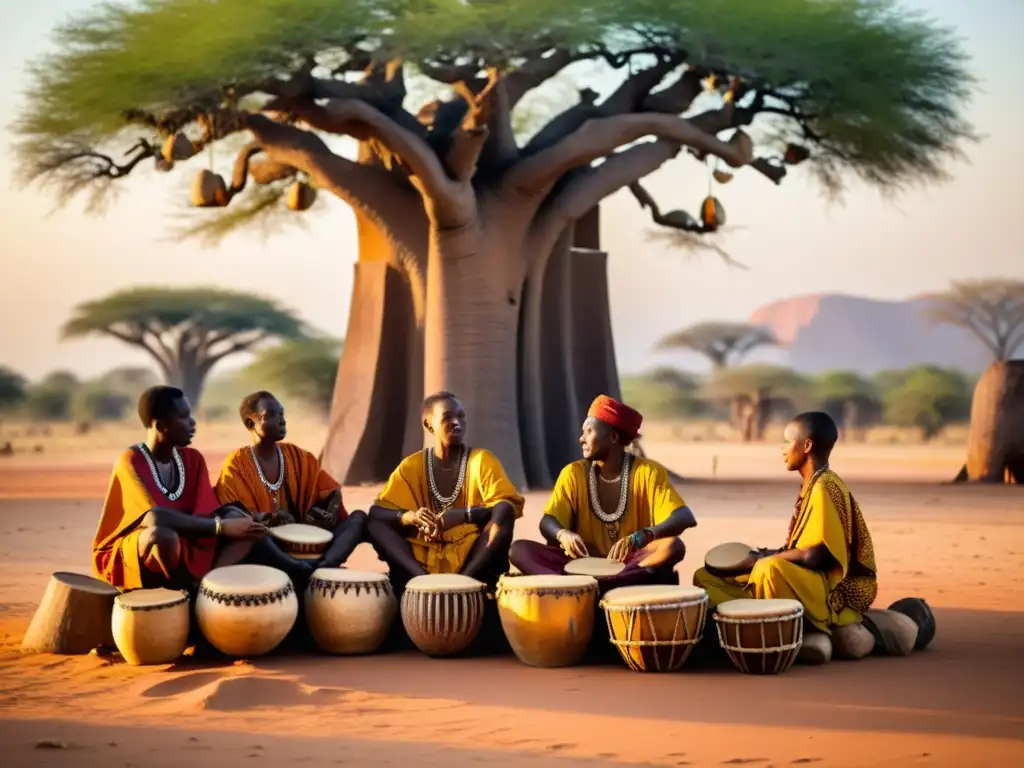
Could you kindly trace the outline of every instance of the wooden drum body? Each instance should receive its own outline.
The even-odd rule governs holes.
[[[740,599],[719,604],[715,613],[719,642],[737,668],[746,674],[777,674],[787,671],[795,661],[803,642],[803,607],[799,601],[778,599]]]
[[[601,603],[608,625],[610,642],[615,646],[628,666],[636,672],[673,672],[682,667],[696,644],[702,639],[708,606],[708,593],[702,588],[677,585],[641,585],[616,588],[607,593]]]
[[[118,595],[114,601],[111,623],[112,634],[117,648],[127,663],[131,665],[147,665],[168,664],[179,658],[186,648],[190,622],[188,596],[182,591],[163,589],[140,589]]]
[[[294,523],[278,526],[270,529],[270,533],[285,552],[294,558],[302,560],[316,560],[323,556],[333,540],[333,535],[330,531],[311,525]]]
[[[313,573],[304,596],[305,616],[311,634],[321,650],[336,654],[367,654],[377,650],[387,635],[397,610],[397,603],[387,574],[336,568],[320,568]]]
[[[415,577],[408,582],[401,601],[401,617],[408,636],[423,653],[433,656],[444,656],[456,654],[466,650],[479,634],[483,620],[486,585],[478,580],[458,574],[428,574]]]
[[[526,665],[537,667],[559,667],[577,664],[582,660],[593,633],[595,608],[598,583],[593,577],[580,575],[505,576],[498,582],[497,593],[498,611],[503,630],[517,658]]]
[[[213,569],[202,580],[196,602],[196,617],[202,633],[212,645],[226,655],[241,657],[259,656],[270,652],[284,640],[294,625],[298,611],[298,602],[292,582],[283,571],[263,565],[244,564]]]

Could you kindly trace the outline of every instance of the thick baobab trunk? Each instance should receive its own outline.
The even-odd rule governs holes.
[[[424,333],[424,392],[453,391],[462,401],[469,415],[468,439],[471,444],[488,448],[499,457],[510,480],[519,488],[526,485],[519,430],[517,395],[517,337],[521,284],[509,274],[516,254],[506,252],[512,238],[503,237],[500,226],[489,232],[474,226],[460,230],[433,232],[428,254],[426,317]]]
[[[966,480],[994,483],[1009,482],[1024,483],[1024,360],[996,362],[985,371],[978,383],[973,398],[966,467]]]
[[[183,363],[172,381],[172,385],[180,388],[188,399],[194,411],[198,408],[207,374],[206,370]]]

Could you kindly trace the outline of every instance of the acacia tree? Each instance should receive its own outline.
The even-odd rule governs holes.
[[[271,390],[290,400],[296,400],[312,407],[326,417],[330,409],[342,342],[332,339],[309,338],[283,342],[263,350],[242,372],[242,377],[256,387]]]
[[[934,323],[953,325],[969,331],[991,352],[995,362],[1012,360],[1017,351],[1024,346],[1024,281],[1004,279],[987,279],[954,282],[948,291],[933,298],[926,310],[929,319]]]
[[[727,322],[706,322],[697,324],[673,333],[663,338],[658,344],[658,349],[685,349],[699,353],[709,360],[716,371],[738,362],[757,347],[778,346],[778,341],[773,331],[767,327],[745,323]]]
[[[119,291],[104,298],[79,305],[63,329],[64,338],[72,338],[93,335],[105,335],[146,351],[157,363],[167,383],[181,387],[194,406],[198,405],[206,378],[213,366],[229,356],[252,350],[264,341],[275,338],[299,338],[302,334],[302,325],[296,317],[267,299],[242,293],[215,289],[190,288],[186,289],[142,287]]]
[[[785,406],[791,407],[802,403],[808,399],[810,386],[805,379],[793,370],[775,365],[754,364],[737,367],[719,369],[713,373],[706,386],[707,399],[730,403],[732,424],[739,430],[742,442],[758,441],[763,439],[765,430],[770,418]]]
[[[565,267],[573,229],[608,195],[645,177],[680,154],[752,169],[778,184],[790,165],[805,160],[830,192],[839,191],[845,170],[882,189],[941,178],[944,162],[972,132],[960,114],[972,87],[959,41],[933,23],[879,0],[632,0],[505,0],[148,0],[127,8],[106,4],[57,30],[57,51],[37,64],[19,129],[26,176],[53,181],[64,194],[91,187],[100,192],[150,159],[163,170],[237,134],[245,137],[228,183],[208,169],[196,178],[194,201],[201,206],[224,206],[244,195],[244,213],[272,211],[283,195],[294,210],[308,208],[315,188],[334,194],[354,208],[359,228],[360,261],[324,460],[334,474],[351,482],[393,465],[401,449],[423,441],[413,406],[425,390],[453,389],[463,397],[472,416],[472,440],[497,452],[513,482],[542,486],[552,480],[550,440],[571,446],[579,408],[594,385],[616,385],[606,305],[592,299],[605,284],[590,284],[577,320],[564,313],[600,264]],[[577,78],[580,96],[524,142],[515,140],[512,116],[532,92],[558,75]],[[451,90],[413,114],[406,103],[406,73],[416,70]],[[676,229],[714,232],[719,207],[708,199],[697,217],[673,217]],[[347,159],[324,138],[347,136],[360,142],[357,160]],[[585,323],[602,344],[574,343],[571,322]],[[406,400],[398,428],[379,414],[395,415]],[[748,131],[756,118],[763,129],[755,138]],[[613,80],[603,94],[590,86]],[[360,376],[372,384],[351,387]]]
[[[880,414],[882,399],[877,387],[870,381],[853,372],[847,371],[829,371],[820,375],[815,382],[815,394],[823,410],[833,416],[842,428],[848,431],[855,437],[861,437],[863,428],[868,421]]]

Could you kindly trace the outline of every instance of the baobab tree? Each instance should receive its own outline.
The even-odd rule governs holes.
[[[778,345],[778,340],[772,330],[765,326],[736,322],[705,322],[693,325],[668,335],[659,341],[657,348],[664,350],[684,349],[703,355],[712,365],[713,369],[718,370],[739,362],[755,348]]]
[[[166,382],[181,388],[194,406],[198,405],[206,378],[213,366],[229,356],[256,350],[265,341],[277,338],[292,339],[303,336],[303,326],[295,316],[265,298],[226,290],[191,288],[180,289],[143,287],[119,291],[106,297],[79,305],[63,328],[65,339],[93,335],[108,336],[145,351],[157,364]]]
[[[245,213],[270,211],[284,198],[292,210],[306,210],[319,190],[349,203],[358,221],[360,257],[324,460],[334,475],[349,482],[370,478],[422,440],[416,404],[425,390],[454,389],[472,414],[471,440],[494,450],[516,484],[546,485],[578,426],[579,411],[594,388],[617,388],[602,261],[570,260],[569,247],[600,201],[681,155],[754,171],[777,185],[790,167],[802,162],[834,193],[849,173],[883,189],[942,178],[945,163],[973,133],[960,115],[973,86],[959,41],[933,23],[879,0],[796,0],[792,2],[665,0],[525,0],[452,2],[393,0],[149,0],[129,6],[105,4],[57,29],[55,50],[33,68],[27,104],[17,125],[25,176],[49,181],[64,195],[88,188],[99,194],[146,163],[165,171],[234,136],[243,141],[228,181],[207,167],[196,176],[193,201],[200,207],[245,206]],[[516,108],[555,77],[576,79],[580,95],[526,141],[517,141],[512,126]],[[406,74],[414,70],[448,88],[448,95],[413,112],[407,103]],[[721,218],[721,203],[709,196],[694,217],[674,217],[681,228],[713,232]],[[358,155],[351,160],[325,139],[342,136],[359,141]]]

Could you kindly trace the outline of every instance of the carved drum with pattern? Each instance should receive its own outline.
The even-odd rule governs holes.
[[[190,617],[187,593],[178,590],[160,589],[140,589],[120,594],[115,598],[111,622],[112,634],[117,648],[126,662],[131,665],[147,665],[168,664],[179,658],[186,648],[189,633]]]
[[[714,615],[720,644],[738,670],[748,674],[777,674],[787,671],[795,661],[803,642],[803,606],[799,601],[783,599],[738,599],[718,604]]]
[[[285,552],[294,558],[304,560],[316,560],[322,557],[333,539],[333,534],[325,529],[311,525],[296,523],[290,523],[270,528],[270,534],[281,546]]]
[[[505,576],[500,579],[497,588],[498,611],[503,630],[517,658],[526,665],[537,667],[563,667],[579,663],[584,656],[593,633],[598,582],[594,577],[585,575],[536,575],[532,576]]]
[[[306,622],[313,638],[319,647],[328,653],[349,655],[371,653],[377,650],[387,635],[397,611],[397,603],[387,574],[339,568],[319,568],[312,574],[304,596]]]
[[[672,672],[681,668],[698,642],[702,639],[708,609],[708,594],[703,588],[678,585],[637,585],[613,589],[606,593],[600,605],[604,611],[609,631],[609,638],[629,667],[635,671],[646,672]]]
[[[195,608],[197,621],[204,636],[213,646],[228,656],[251,657],[269,653],[283,641],[294,625],[298,612],[298,602],[292,582],[283,571],[263,565],[243,564],[217,568],[209,572],[201,581]]]
[[[477,637],[482,626],[486,594],[486,584],[470,577],[457,574],[428,574],[411,578],[402,596],[400,611],[404,627],[410,639],[423,653],[433,656],[446,656],[464,652]]]

